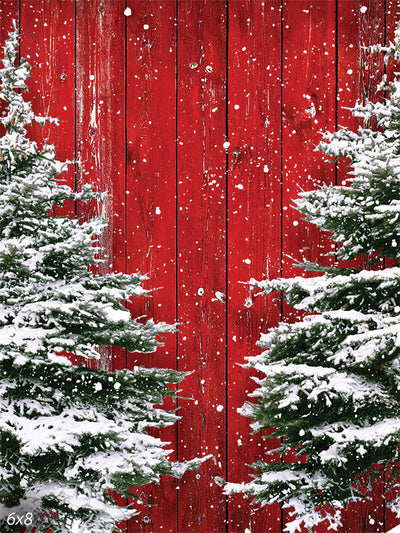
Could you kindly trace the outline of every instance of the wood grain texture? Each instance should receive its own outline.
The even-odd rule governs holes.
[[[54,0],[51,5],[47,0],[36,0],[33,4],[28,0],[20,0],[21,56],[26,57],[33,67],[28,81],[29,95],[34,112],[38,115],[53,117],[59,119],[59,125],[47,125],[43,128],[34,123],[29,134],[40,146],[44,144],[53,144],[56,149],[57,158],[61,161],[73,161],[75,148],[74,144],[75,130],[74,104],[75,42],[75,20],[73,3],[60,0]],[[70,164],[67,172],[62,175],[62,180],[74,189],[74,165]],[[73,205],[67,203],[63,210],[55,209],[55,214],[73,214],[74,209]]]
[[[321,137],[321,132],[335,130],[335,33],[336,11],[335,1],[328,0],[322,3],[305,0],[292,0],[284,3],[283,10],[283,78],[282,82],[283,158],[283,199],[282,236],[283,256],[282,265],[284,277],[298,275],[299,271],[291,266],[293,261],[288,256],[298,259],[316,260],[331,249],[331,244],[316,227],[304,222],[299,223],[299,213],[291,208],[293,199],[298,196],[300,188],[307,190],[313,189],[324,183],[332,183],[334,179],[334,168],[322,161],[322,154],[313,152]]]
[[[109,193],[104,201],[91,206],[85,216],[98,215],[106,217],[120,209],[121,197],[124,193],[125,143],[124,135],[125,125],[125,43],[124,39],[125,21],[123,16],[124,0],[78,0],[76,4],[76,90],[78,181],[78,186],[84,183],[94,183],[96,189]],[[106,233],[103,247],[108,253],[110,235]],[[109,271],[111,265],[105,262],[104,271]],[[114,224],[111,218],[110,232]],[[114,252],[113,256],[118,256],[118,252]]]
[[[88,204],[78,203],[76,211],[78,217],[87,219],[93,216],[101,216],[109,219],[109,225],[98,243],[102,247],[101,258],[105,262],[93,271],[100,273],[106,273],[113,270],[124,271],[124,261],[125,251],[122,241],[124,228],[121,224],[120,214],[124,196],[125,166],[125,43],[125,21],[123,17],[124,4],[123,0],[78,0],[75,4],[76,20],[75,32],[76,38],[75,48],[76,64],[75,78],[76,90],[76,184],[78,191],[85,183],[93,183],[95,190],[108,193],[104,201],[93,201]],[[125,350],[100,347],[101,362],[91,362],[90,367],[101,366],[116,369],[126,367]],[[126,503],[119,496],[115,496],[117,502]],[[125,531],[126,525],[120,524]]]
[[[94,270],[103,273],[108,272],[114,267],[109,259],[112,249],[111,242],[115,220],[114,244],[118,245],[121,228],[118,224],[119,219],[111,214],[120,212],[121,197],[124,193],[123,187],[125,163],[125,146],[124,133],[125,107],[124,90],[125,86],[124,35],[124,0],[77,0],[75,7],[76,11],[76,131],[77,186],[79,190],[84,183],[93,183],[95,190],[107,193],[105,199],[77,205],[77,216],[84,218],[99,216],[110,219],[110,225],[104,232],[100,240],[102,265]],[[110,366],[111,350],[101,347],[101,365]],[[117,252],[116,261],[121,261]]]
[[[127,142],[126,225],[126,251],[127,273],[139,271],[150,275],[146,287],[154,291],[151,298],[136,300],[129,306],[134,316],[144,316],[173,324],[176,320],[176,153],[175,145],[176,127],[176,100],[175,77],[176,51],[175,2],[143,2],[139,0],[128,3],[134,15],[127,17],[127,96],[126,104]],[[129,531],[152,532],[157,531],[176,532],[177,481],[165,476],[159,486],[151,485],[136,490],[147,506],[139,517],[130,521]],[[171,334],[165,341],[165,345],[152,354],[128,354],[128,367],[138,364],[153,367],[176,368],[176,336]],[[167,449],[176,449],[176,426],[152,433],[171,445]],[[167,399],[164,406],[172,410],[175,406],[171,399]],[[170,459],[177,459],[174,452]]]
[[[325,253],[331,250],[331,245],[326,236],[316,227],[303,221],[299,222],[300,214],[292,208],[292,200],[297,197],[300,189],[309,190],[314,189],[323,183],[333,183],[335,176],[334,167],[324,162],[321,154],[314,151],[315,147],[319,142],[323,131],[332,131],[335,126],[335,73],[336,1],[328,0],[322,3],[309,0],[292,0],[283,3],[282,20],[282,125],[282,276],[310,275],[293,267],[293,259],[319,261]],[[283,321],[299,320],[303,315],[283,303]],[[294,451],[283,456],[284,461],[304,461],[305,457],[296,457]],[[283,513],[283,527],[289,519],[290,510]]]
[[[215,455],[198,472],[187,474],[179,485],[178,530],[198,532],[211,531],[217,533],[225,531],[225,498],[215,478],[225,479],[226,444],[225,429],[226,397],[226,362],[225,357],[226,329],[226,182],[225,177],[226,157],[223,145],[225,140],[226,70],[226,6],[224,1],[184,0],[178,2],[178,62],[177,66],[178,168],[177,272],[178,288],[178,317],[180,325],[178,356],[178,369],[193,372],[182,384],[182,397],[193,399],[179,401],[182,417],[178,427],[178,459],[187,459],[202,452]]]
[[[279,445],[277,439],[265,440],[259,435],[250,435],[249,420],[241,416],[237,411],[247,399],[247,394],[255,388],[250,371],[239,366],[245,362],[245,357],[253,356],[261,351],[256,345],[262,331],[277,325],[280,317],[280,304],[273,301],[272,297],[253,298],[249,286],[245,284],[251,277],[258,279],[279,277],[281,265],[281,93],[281,14],[279,1],[267,2],[238,1],[229,4],[228,77],[228,136],[229,140],[228,205],[228,377],[227,385],[228,407],[228,479],[237,483],[249,479],[252,472],[248,465],[259,459],[268,459],[264,452]],[[258,509],[252,506],[240,495],[230,497],[228,512],[228,529],[233,532],[253,531],[274,532],[281,531],[281,514],[279,505]]]
[[[54,144],[57,160],[62,161],[71,161],[66,172],[59,176],[60,180],[74,190],[75,186],[74,160],[75,154],[75,102],[74,87],[75,65],[75,19],[73,3],[57,0],[51,5],[45,0],[37,0],[34,4],[26,0],[19,1],[20,28],[20,56],[26,58],[32,66],[31,75],[27,82],[28,92],[26,99],[31,101],[33,110],[37,115],[58,118],[59,125],[47,124],[43,127],[33,124],[28,131],[29,137],[37,142],[40,149],[45,144]],[[73,201],[66,201],[62,207],[54,206],[51,215],[75,217],[75,206]],[[64,353],[72,362],[76,362],[76,355]]]
[[[102,350],[103,364],[115,369],[138,364],[194,371],[182,384],[179,426],[154,433],[171,442],[172,458],[187,459],[209,452],[215,456],[197,472],[186,474],[180,482],[165,477],[159,487],[150,485],[136,491],[148,505],[139,516],[122,525],[125,533],[282,533],[288,518],[278,505],[258,510],[239,495],[226,500],[220,487],[222,480],[245,481],[252,470],[246,465],[265,457],[265,451],[275,443],[249,434],[249,421],[236,413],[254,386],[250,373],[237,365],[260,351],[255,344],[261,331],[299,316],[269,298],[254,298],[245,282],[252,276],[257,279],[299,275],[288,256],[317,260],[331,248],[331,241],[314,227],[299,221],[299,214],[289,206],[300,190],[345,179],[345,164],[325,164],[322,154],[313,152],[324,130],[334,131],[336,124],[355,128],[357,123],[343,107],[353,105],[356,99],[371,98],[383,67],[381,57],[370,57],[364,47],[391,38],[400,13],[398,0],[0,0],[0,37],[3,42],[12,20],[21,16],[22,54],[42,67],[33,69],[29,96],[36,112],[61,118],[60,127],[31,130],[39,143],[54,142],[58,159],[79,159],[64,177],[71,186],[90,182],[109,194],[104,204],[92,203],[88,209],[70,204],[54,213],[88,217],[98,213],[110,219],[110,226],[101,244],[108,259],[101,270],[149,273],[148,289],[155,289],[151,299],[135,299],[129,306],[134,316],[145,315],[158,321],[179,322],[180,335],[167,337],[165,347],[150,355],[128,354],[123,350]],[[348,509],[340,533],[383,533],[400,522],[385,506],[384,487],[391,479],[386,473],[373,491],[372,500]],[[314,533],[325,533],[324,528],[315,528]],[[282,458],[293,462],[293,453]]]

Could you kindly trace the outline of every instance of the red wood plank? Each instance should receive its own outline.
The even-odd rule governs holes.
[[[3,56],[3,50],[4,42],[8,37],[9,32],[13,31],[12,21],[15,20],[19,27],[19,4],[18,0],[0,0],[0,22],[1,54],[1,59]]]
[[[339,126],[344,126],[355,131],[362,123],[362,119],[353,117],[349,108],[353,107],[357,101],[364,102],[368,99],[376,99],[376,87],[383,74],[383,63],[382,54],[370,54],[366,47],[376,44],[384,44],[384,18],[385,4],[384,0],[339,0],[338,5],[338,113],[337,121]],[[338,175],[338,182],[340,185],[347,175],[346,165],[340,165]]]
[[[20,52],[22,57],[26,57],[32,66],[31,76],[28,80],[28,91],[27,100],[31,101],[33,110],[38,116],[50,116],[59,119],[59,126],[46,124],[43,128],[34,123],[28,132],[31,139],[35,139],[40,148],[44,144],[51,144],[55,146],[57,159],[61,161],[72,161],[75,156],[75,133],[74,54],[75,47],[74,36],[75,21],[74,12],[74,5],[72,1],[55,0],[51,5],[45,0],[37,0],[34,4],[26,0],[20,0],[21,47]],[[63,207],[55,206],[52,211],[52,215],[63,216],[75,216],[75,207],[72,201],[66,201]],[[74,165],[70,164],[66,172],[58,177],[73,190],[75,186]],[[77,361],[75,356],[71,354],[68,358],[73,362]]]
[[[282,180],[282,248],[283,252],[282,271],[284,277],[306,274],[292,267],[293,259],[320,260],[323,254],[331,250],[331,244],[318,228],[302,221],[299,223],[299,213],[291,208],[291,201],[298,196],[299,188],[310,190],[323,183],[332,183],[334,179],[334,166],[323,162],[321,154],[313,152],[321,137],[320,132],[325,130],[332,131],[335,126],[335,43],[336,2],[331,0],[316,3],[310,0],[292,0],[283,2],[283,32],[282,41],[283,45],[282,114],[283,125],[282,140],[283,175]],[[299,319],[300,315],[284,304],[284,321]],[[295,460],[294,453],[285,455],[284,460],[290,462]],[[286,510],[283,517],[284,524],[290,519]],[[324,526],[317,531],[325,531]],[[328,261],[323,259],[324,265]]]
[[[249,481],[252,470],[248,466],[258,459],[268,459],[264,452],[279,445],[279,441],[261,439],[260,434],[250,435],[249,420],[238,414],[237,409],[243,405],[248,393],[255,388],[248,371],[238,366],[247,357],[255,355],[261,351],[256,345],[261,331],[277,325],[280,315],[280,304],[264,297],[252,301],[249,287],[240,283],[253,278],[260,279],[267,276],[271,279],[280,276],[281,222],[281,114],[280,110],[281,88],[281,22],[280,1],[260,2],[242,0],[229,4],[228,81],[229,180],[228,185],[228,381],[227,389],[228,397],[228,480],[235,482]],[[228,515],[230,532],[257,531],[276,533],[281,531],[281,513],[279,505],[258,509],[249,505],[242,495],[230,496]]]
[[[74,27],[75,27],[73,2],[69,1],[55,0],[51,5],[45,0],[37,0],[34,4],[26,0],[20,0],[21,21],[21,56],[26,57],[32,66],[31,75],[28,81],[29,99],[32,103],[32,108],[37,115],[53,117],[59,119],[59,126],[47,125],[43,128],[34,123],[29,134],[31,138],[36,140],[41,147],[44,143],[55,145],[57,159],[61,161],[72,161],[74,157],[74,142],[75,128],[74,105]],[[74,206],[72,202],[66,202],[63,208],[55,207],[52,213],[58,215],[74,215]],[[74,166],[69,164],[68,171],[59,177],[68,185],[74,189]]]
[[[137,0],[128,3],[132,13],[127,19],[127,196],[126,255],[128,272],[139,271],[151,275],[146,288],[156,289],[151,298],[134,302],[130,308],[135,316],[145,315],[159,321],[174,323],[176,319],[176,191],[176,155],[175,151],[176,101],[175,79],[176,49],[175,2],[144,2]],[[148,505],[140,516],[130,521],[129,531],[151,532],[155,531],[176,532],[177,482],[172,478],[164,477],[159,486],[148,485],[136,491]],[[128,365],[140,364],[151,367],[176,367],[176,336],[169,335],[163,347],[158,348],[156,353],[148,355],[133,354],[128,356]],[[171,443],[170,449],[176,449],[176,426],[152,433]],[[170,399],[164,405],[170,409],[175,407]],[[176,459],[175,453],[169,457]]]
[[[55,0],[51,4],[45,0],[37,0],[33,3],[28,0],[20,0],[21,26],[21,55],[27,58],[33,67],[28,81],[29,87],[29,98],[35,113],[42,116],[50,116],[59,119],[59,126],[48,125],[43,128],[35,124],[29,133],[38,143],[40,147],[43,143],[54,144],[59,161],[74,160],[74,132],[75,126],[74,103],[74,5],[72,1]],[[74,189],[74,167],[70,165],[67,172],[62,175],[62,179]],[[67,204],[63,210],[57,209],[54,213],[61,214],[73,213],[73,205]]]
[[[109,219],[109,225],[98,243],[102,246],[101,257],[107,260],[97,271],[103,273],[111,271],[124,271],[125,263],[124,231],[125,169],[125,19],[123,12],[125,5],[123,0],[82,0],[76,3],[76,132],[77,184],[78,190],[86,183],[93,183],[96,190],[109,193],[104,202],[93,202],[88,205],[77,205],[77,216],[87,218],[100,215]],[[101,365],[113,369],[126,367],[126,355],[124,350],[100,347],[101,363],[90,362],[91,366]],[[116,496],[116,500],[125,505],[126,501]]]
[[[125,152],[124,133],[125,79],[124,74],[125,66],[124,35],[125,31],[124,0],[83,0],[76,3],[76,73],[77,99],[76,104],[78,176],[78,185],[85,183],[93,183],[98,191],[106,191],[109,195],[103,204],[91,205],[88,211],[82,206],[80,215],[89,217],[95,215],[108,216],[112,213],[119,212],[124,198],[124,158]],[[106,250],[110,247],[111,232],[105,234],[103,245]],[[108,263],[104,265],[104,271],[109,271],[111,265]],[[121,248],[114,255],[123,253]],[[113,228],[113,219],[109,227]]]
[[[175,319],[177,280],[181,329],[178,368],[197,371],[183,383],[183,395],[197,401],[181,401],[183,418],[179,432],[180,460],[203,452],[215,452],[215,458],[198,473],[187,475],[179,488],[179,531],[225,531],[225,500],[213,477],[225,478],[225,424],[227,415],[229,475],[245,480],[246,466],[263,453],[258,437],[246,440],[249,422],[236,414],[249,388],[248,373],[234,365],[255,352],[260,325],[264,330],[276,324],[279,309],[263,297],[246,309],[242,308],[249,289],[237,283],[255,277],[279,275],[280,123],[280,21],[279,0],[264,2],[241,0],[229,3],[229,180],[225,199],[225,73],[226,5],[218,0],[178,1],[178,31],[178,266],[176,259],[175,140],[175,61],[176,55],[175,2],[128,2],[133,15],[124,17],[125,0],[80,0],[76,3],[77,25],[77,146],[81,162],[79,169],[79,183],[95,181],[100,190],[107,188],[111,195],[105,205],[105,215],[112,215],[111,228],[102,244],[113,254],[104,269],[123,270],[150,272],[149,288],[162,287],[150,301],[136,302],[131,311],[171,322]],[[331,246],[315,229],[297,221],[298,214],[287,207],[298,194],[297,183],[308,190],[333,178],[333,166],[321,164],[321,156],[312,152],[321,130],[334,128],[335,28],[334,1],[285,0],[283,14],[283,103],[283,253],[315,260]],[[44,66],[33,71],[30,89],[36,112],[61,118],[61,127],[34,131],[38,139],[54,141],[59,159],[73,157],[74,127],[73,0],[21,2],[23,53]],[[338,57],[339,105],[353,105],[356,93],[372,95],[378,60],[370,60],[359,45],[382,41],[385,0],[338,0]],[[140,491],[151,508],[128,526],[130,531],[177,531],[175,481],[165,479],[160,487]],[[228,531],[281,532],[278,509],[251,512],[247,503],[237,496],[230,504]],[[373,501],[354,508],[346,514],[343,532],[382,531],[383,497],[378,487]],[[165,348],[150,356],[130,356],[130,363],[175,367],[175,339],[171,335]],[[10,17],[18,15],[18,1],[0,0],[2,41]],[[387,0],[387,25],[390,32],[399,18],[397,0]],[[225,341],[229,358],[228,407],[225,411]],[[229,286],[227,339],[223,295],[226,291],[226,274]],[[114,368],[125,366],[125,351],[115,352]],[[352,125],[348,112],[338,110],[339,124]],[[125,95],[125,21],[127,25],[127,101]],[[225,209],[228,207],[228,259],[225,254]],[[284,257],[283,275],[299,274]],[[398,522],[389,511],[385,514],[386,530]],[[176,442],[174,428],[162,432],[162,438]],[[125,176],[125,126],[127,133],[128,177]],[[103,211],[103,206],[92,205],[86,216]],[[72,169],[66,178],[73,184]]]
[[[226,214],[225,176],[226,156],[223,145],[225,140],[226,70],[226,6],[224,1],[180,0],[178,5],[178,204],[178,293],[180,330],[179,341],[179,370],[196,371],[184,380],[182,396],[196,399],[180,401],[182,420],[179,425],[179,459],[187,459],[201,453],[213,453],[214,457],[202,466],[199,472],[186,475],[179,488],[178,530],[184,532],[225,532],[225,500],[218,478],[226,478],[225,395],[226,368],[225,351],[226,306],[225,302],[226,286],[225,220]]]
[[[112,269],[123,269],[123,249],[120,236],[123,231],[123,222],[120,217],[124,196],[125,145],[124,141],[125,81],[124,37],[125,33],[124,0],[82,0],[76,4],[76,113],[77,135],[76,141],[78,189],[85,183],[93,183],[96,189],[109,193],[104,202],[93,202],[88,205],[78,205],[78,216],[86,218],[99,215],[110,218],[110,225],[101,238],[102,258],[107,258],[113,250],[116,265],[107,260],[98,271],[106,272]],[[102,365],[110,366],[111,350],[101,348]],[[114,366],[125,365],[124,353],[121,353]],[[114,250],[111,245],[112,237],[114,244]]]
[[[307,0],[292,0],[284,3],[283,14],[283,204],[283,273],[285,277],[299,275],[300,271],[291,266],[292,261],[284,255],[302,259],[316,260],[331,249],[331,243],[316,227],[303,222],[298,223],[300,213],[290,208],[291,200],[298,196],[299,186],[306,190],[314,189],[323,182],[332,183],[334,179],[334,171],[333,166],[322,162],[322,155],[314,152],[315,145],[321,140],[321,131],[332,131],[335,126],[335,20],[336,16],[335,1],[327,0],[323,3],[317,3]]]
[[[339,0],[338,5],[338,108],[337,121],[339,126],[345,126],[355,131],[363,122],[359,119],[354,118],[348,108],[353,107],[357,101],[376,100],[376,87],[381,79],[383,72],[383,62],[381,54],[374,54],[372,58],[366,47],[376,44],[384,44],[384,20],[385,4],[384,0]],[[350,505],[348,511],[343,514],[343,532],[355,530],[362,532],[385,532],[384,521],[383,483],[381,479],[375,486],[371,495],[373,499]],[[345,161],[339,161],[338,166],[338,184],[342,184],[347,175],[348,167]],[[350,262],[340,262],[344,265],[364,265],[366,261],[360,257]]]

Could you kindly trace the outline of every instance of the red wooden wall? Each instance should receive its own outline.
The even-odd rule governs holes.
[[[152,299],[132,304],[133,313],[181,324],[179,335],[169,337],[164,347],[154,355],[128,356],[122,350],[104,351],[105,362],[115,368],[138,364],[173,367],[193,372],[182,385],[182,399],[179,403],[182,419],[176,427],[162,431],[163,438],[171,441],[180,460],[208,452],[215,455],[199,472],[188,474],[180,481],[164,479],[160,487],[149,486],[137,491],[150,506],[126,526],[126,532],[282,533],[288,515],[277,505],[256,511],[239,495],[226,501],[220,486],[223,480],[243,481],[251,470],[245,465],[262,456],[271,443],[249,435],[249,421],[236,414],[253,385],[248,372],[237,365],[258,351],[255,344],[262,330],[294,317],[291,310],[266,298],[253,301],[244,280],[295,274],[287,255],[315,260],[330,248],[327,239],[315,229],[298,221],[298,214],[289,207],[300,186],[308,190],[321,183],[344,179],[344,168],[326,164],[314,149],[323,130],[358,124],[343,107],[354,105],[356,99],[372,95],[384,67],[381,58],[371,58],[364,46],[389,40],[400,17],[399,0],[0,0],[1,42],[16,18],[21,28],[21,54],[42,67],[33,70],[29,91],[37,112],[60,118],[59,129],[34,130],[35,138],[54,141],[60,159],[77,159],[66,178],[72,186],[91,181],[110,194],[104,206],[90,205],[90,212],[104,212],[111,220],[103,245],[109,253],[108,270],[151,273],[148,288],[158,288]],[[373,499],[347,511],[341,533],[385,532],[397,523],[384,504],[385,474],[375,489]]]

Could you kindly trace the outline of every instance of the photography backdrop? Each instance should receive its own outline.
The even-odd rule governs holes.
[[[58,159],[76,160],[65,179],[78,189],[83,182],[92,182],[109,194],[105,203],[85,210],[69,204],[55,213],[88,216],[99,212],[110,219],[110,228],[103,240],[104,254],[109,253],[103,270],[150,273],[147,287],[156,289],[151,300],[133,302],[134,313],[152,316],[158,321],[179,322],[179,335],[171,335],[155,354],[141,356],[103,349],[103,363],[115,369],[139,364],[175,368],[193,373],[183,382],[179,411],[183,418],[176,427],[160,432],[181,460],[209,452],[215,456],[197,472],[188,474],[179,482],[165,478],[160,487],[150,486],[136,491],[151,506],[127,525],[127,532],[232,533],[282,533],[287,515],[278,504],[261,510],[252,509],[241,496],[225,499],[221,487],[223,480],[238,482],[248,479],[251,464],[275,443],[249,434],[249,421],[236,412],[254,386],[249,371],[238,365],[259,351],[256,344],[260,334],[279,322],[297,318],[292,310],[271,298],[254,298],[245,282],[252,278],[299,275],[290,257],[317,260],[332,247],[327,236],[301,221],[290,203],[300,190],[344,180],[347,165],[326,163],[314,150],[324,132],[340,125],[356,128],[357,122],[346,108],[373,94],[384,68],[382,57],[373,55],[364,47],[389,40],[400,17],[398,0],[13,0],[0,0],[2,43],[16,18],[21,29],[21,54],[35,65],[28,90],[36,112],[60,118],[59,129],[31,129],[37,141],[55,143]],[[370,500],[347,511],[341,533],[385,532],[397,522],[384,506],[385,472]],[[294,455],[270,459],[295,461]]]

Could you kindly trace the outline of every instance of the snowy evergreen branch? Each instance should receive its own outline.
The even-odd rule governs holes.
[[[138,512],[136,508],[117,506],[109,496],[113,490],[125,497],[133,497],[128,488],[159,481],[164,473],[180,478],[187,469],[197,469],[204,458],[181,463],[169,461],[165,442],[146,433],[148,428],[169,426],[177,421],[177,414],[153,406],[161,404],[167,395],[176,398],[177,392],[168,388],[168,383],[178,384],[185,375],[174,370],[140,368],[112,372],[72,365],[64,355],[68,352],[88,359],[97,358],[99,345],[117,345],[131,352],[152,352],[161,344],[160,336],[174,331],[176,326],[134,319],[121,302],[149,294],[140,286],[147,276],[120,274],[96,275],[87,267],[98,263],[95,237],[101,233],[108,222],[98,218],[85,221],[62,217],[50,217],[49,212],[55,204],[62,206],[65,200],[82,201],[99,200],[103,197],[88,184],[77,194],[57,177],[67,166],[56,160],[53,146],[45,146],[40,150],[35,142],[28,138],[26,128],[31,123],[58,122],[47,117],[37,117],[19,90],[25,90],[31,67],[24,58],[17,64],[18,33],[15,29],[5,46],[4,68],[0,70],[0,97],[7,105],[6,113],[0,121],[6,133],[0,138],[0,443],[0,528],[3,533],[17,531],[11,516],[32,514],[28,531],[62,533],[74,532],[107,533],[116,530],[116,522],[127,519]]]
[[[322,522],[335,531],[341,525],[341,510],[349,504],[367,497],[374,481],[381,476],[382,469],[389,469],[395,477],[399,475],[400,415],[400,268],[392,264],[380,270],[373,270],[374,258],[364,268],[326,267],[308,262],[296,265],[323,275],[306,279],[302,277],[262,281],[250,280],[251,285],[263,294],[280,291],[289,305],[312,314],[293,324],[282,323],[262,336],[258,344],[264,350],[260,355],[250,358],[247,366],[256,369],[264,377],[255,379],[257,387],[240,411],[242,415],[253,418],[251,426],[254,431],[275,427],[268,437],[281,437],[280,445],[268,454],[296,451],[297,463],[259,461],[253,465],[255,479],[246,483],[228,483],[226,493],[245,493],[262,505],[280,502],[292,512],[286,531],[300,531],[302,525],[309,529]],[[389,97],[383,102],[356,105],[353,114],[364,119],[364,126],[353,132],[344,127],[325,136],[318,148],[334,160],[346,157],[350,163],[350,176],[345,186],[324,185],[317,190],[301,193],[295,204],[306,220],[331,233],[331,237],[338,245],[336,254],[341,259],[350,260],[359,255],[400,259],[400,79],[397,73],[393,82],[381,84],[389,86]],[[386,59],[400,60],[400,28],[397,28],[394,43],[374,49],[386,52]],[[389,505],[400,518],[400,492],[398,482],[387,483],[387,491],[392,493]],[[368,126],[374,118],[379,129],[373,132]]]

